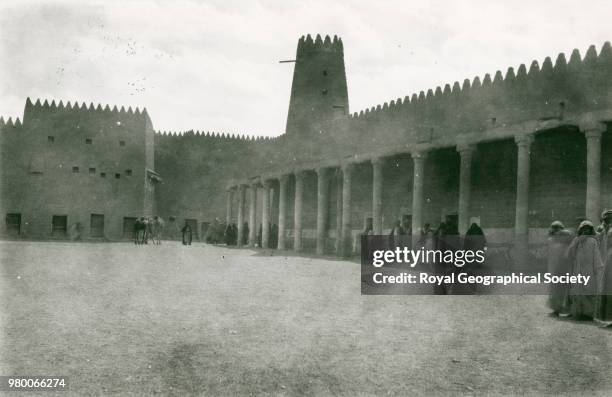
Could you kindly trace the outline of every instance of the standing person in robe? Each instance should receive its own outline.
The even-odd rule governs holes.
[[[446,245],[445,241],[446,235],[446,226],[445,222],[441,222],[439,226],[436,230],[434,234],[434,240],[435,250],[439,250],[442,254],[442,258],[437,258],[432,265],[432,273],[436,276],[445,276],[449,275],[450,267],[442,259]],[[443,283],[439,285],[437,283],[433,285],[433,291],[435,295],[445,295],[449,292],[447,284]]]
[[[182,241],[183,245],[191,245],[192,239],[192,230],[188,222],[186,220],[184,226],[181,230],[182,234]]]
[[[233,239],[232,232],[232,226],[231,224],[227,224],[224,234],[224,241],[227,247],[228,246],[234,245],[232,243]]]
[[[454,252],[462,249],[463,245],[463,242],[458,229],[457,218],[455,217],[447,216],[444,225],[444,235],[442,236],[441,243],[437,248],[445,252],[451,251]],[[467,294],[472,293],[471,287],[467,285],[455,284],[447,284],[445,287],[445,294],[453,293],[454,294]],[[458,267],[453,263],[444,263],[446,274],[450,275],[451,273],[455,273],[455,280],[456,278],[456,274],[460,272],[466,272],[465,267]]]
[[[153,225],[152,220],[148,217],[146,217],[145,220],[145,232],[144,243],[147,244],[148,244],[148,240],[149,238],[153,238]]]
[[[547,271],[553,275],[558,276],[563,276],[571,271],[570,263],[565,254],[572,239],[571,234],[560,221],[553,221],[550,227],[548,242]],[[569,286],[565,284],[550,284],[549,291],[548,305],[552,311],[551,316],[567,315],[570,313],[570,309],[568,300]]]
[[[275,249],[278,247],[278,225],[276,224],[271,224],[270,229],[270,248]]]
[[[248,222],[244,222],[243,227],[244,232],[243,233],[241,245],[248,245],[249,233],[249,226]]]
[[[153,243],[159,245],[161,245],[161,239],[164,227],[164,222],[162,218],[158,216],[154,216],[153,223]]]
[[[390,247],[398,247],[405,241],[406,231],[402,225],[400,220],[396,220],[396,221],[389,235],[389,243]]]
[[[599,237],[600,243],[600,250],[602,254],[602,259],[605,266],[600,283],[599,293],[597,299],[597,312],[596,316],[598,320],[602,322],[604,326],[612,326],[612,210],[607,210],[602,213],[601,233]]]
[[[258,240],[256,241],[257,247],[262,247],[262,224],[259,224],[259,226],[256,238]]]
[[[463,250],[469,250],[473,252],[486,250],[487,242],[483,229],[476,223],[472,223],[468,229],[465,236],[463,243]],[[484,262],[482,263],[476,263],[475,265],[479,267],[484,267]]]
[[[589,282],[585,285],[581,284],[571,284],[569,288],[570,306],[570,310],[572,317],[577,320],[586,319],[594,319],[596,312],[596,298],[599,290],[598,283],[603,273],[603,265],[598,241],[595,233],[595,229],[592,222],[585,220],[578,226],[577,235],[573,240],[567,250],[567,256],[571,264],[571,274],[575,275],[590,276]]]

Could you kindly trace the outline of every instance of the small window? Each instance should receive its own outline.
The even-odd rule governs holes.
[[[101,172],[100,174],[101,178],[106,178],[106,173],[105,172]]]
[[[325,76],[329,75],[328,74],[327,70],[323,70],[323,75]]]
[[[133,170],[130,169],[126,170],[126,176],[132,176],[132,171]]]
[[[54,136],[48,136],[48,143],[54,143]]]
[[[72,168],[72,172],[75,173],[79,173],[79,167],[77,166],[73,166]]]
[[[116,173],[115,172],[115,177],[116,179],[120,179],[121,175],[122,174]]]
[[[91,174],[95,174],[96,172],[96,168],[92,167],[89,168],[89,173]]]
[[[92,139],[90,138],[86,138],[85,141],[86,144],[92,144]]]
[[[123,147],[125,146],[125,142],[124,140],[120,140],[119,143],[120,146]]]

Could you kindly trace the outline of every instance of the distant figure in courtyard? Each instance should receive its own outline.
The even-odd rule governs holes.
[[[434,233],[434,249],[443,251],[445,247],[446,225],[444,222],[441,222],[439,226]],[[432,271],[435,276],[444,276],[448,275],[451,270],[449,266],[445,262],[436,260],[432,266]],[[436,283],[433,287],[433,291],[435,295],[445,295],[449,292],[447,289],[447,285],[443,283],[439,285]]]
[[[278,225],[276,224],[272,224],[270,228],[270,248],[276,249],[278,246]]]
[[[463,245],[463,250],[469,250],[473,252],[480,251],[485,251],[487,245],[487,241],[483,229],[476,223],[472,223],[468,229],[464,238]],[[484,266],[484,263],[476,265],[480,266]]]
[[[602,325],[608,326],[612,325],[612,210],[607,210],[602,213],[601,220],[601,230],[599,236],[600,246],[600,250],[605,267],[601,278],[599,293],[597,299],[597,310],[596,317],[605,324]]]
[[[596,312],[596,298],[598,291],[598,281],[603,273],[603,264],[599,248],[599,244],[595,234],[595,229],[591,221],[586,220],[581,222],[577,231],[577,235],[572,241],[567,251],[567,257],[570,261],[571,265],[571,274],[575,275],[590,276],[590,279],[586,286],[582,284],[572,284],[569,289],[570,305],[570,311],[572,316],[577,320],[586,319],[593,319]]]
[[[217,244],[225,242],[225,236],[224,238],[226,227],[225,223],[220,222],[219,218],[215,218],[212,224],[208,228],[205,238],[205,242],[211,244]]]
[[[426,223],[421,231],[421,235],[418,244],[418,248],[422,247],[426,250],[430,250],[434,249],[435,245],[435,231],[431,227],[430,223]]]
[[[256,238],[256,246],[258,247],[262,247],[262,224],[259,224],[258,232]]]
[[[445,234],[442,240],[442,251],[457,251],[462,249],[464,245],[460,234],[458,228],[457,218],[455,217],[447,216],[445,222]],[[472,285],[455,283],[447,286],[447,293],[449,291],[456,294],[466,294],[473,293],[474,286]],[[472,272],[469,266],[458,267],[454,263],[450,263],[449,270],[448,268],[449,273],[455,273],[456,278],[458,273],[468,273]]]
[[[74,241],[80,241],[82,236],[82,227],[80,222],[75,222],[77,223],[72,224],[69,231],[69,235],[71,240]]]
[[[547,271],[554,275],[561,276],[571,271],[570,262],[565,254],[572,239],[571,234],[560,221],[553,221],[550,227],[548,242]],[[550,284],[548,304],[552,311],[552,315],[556,316],[569,314],[570,310],[568,298],[569,292],[569,286],[565,284]]]
[[[235,224],[231,223],[226,226],[226,227],[224,235],[225,242],[227,246],[232,246],[236,245],[237,231],[236,227],[235,229]]]
[[[249,230],[249,226],[248,222],[244,222],[243,225],[243,234],[242,238],[241,245],[247,245],[248,243]]]
[[[161,244],[161,239],[163,232],[163,231],[165,224],[162,218],[158,216],[154,216],[152,230],[153,228],[153,243],[159,245]]]
[[[401,225],[401,221],[397,220],[394,225],[389,235],[389,241],[390,247],[396,247],[401,245],[406,239],[406,232],[405,228]]]
[[[146,230],[146,225],[144,219],[144,217],[137,218],[134,224],[134,235],[135,241],[134,241],[136,245],[140,245],[144,243],[145,236]]]
[[[185,221],[185,224],[181,230],[182,234],[182,244],[185,245],[191,245],[192,241],[192,231],[191,227],[187,221]]]
[[[153,234],[153,224],[152,220],[148,217],[146,217],[145,220],[145,229],[144,240],[144,244],[148,244],[149,237],[150,238],[152,238]]]

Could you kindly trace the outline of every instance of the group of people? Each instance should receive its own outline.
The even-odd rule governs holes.
[[[589,220],[581,220],[576,229],[575,234],[568,230],[560,221],[556,221],[551,224],[549,234],[548,265],[548,271],[554,275],[575,275],[590,276],[590,281],[586,285],[580,284],[552,284],[548,303],[554,316],[570,316],[577,320],[597,320],[605,326],[612,326],[612,210],[607,210],[602,213],[600,223],[597,227]]]
[[[154,216],[152,219],[148,217],[140,217],[135,220],[133,228],[133,232],[134,244],[139,245],[148,244],[150,238],[154,245],[160,245],[164,226],[164,222],[162,218],[158,216]]]
[[[234,246],[238,245],[238,226],[234,223],[230,223],[228,224],[220,224],[223,231],[222,233],[211,233],[210,236],[211,241],[206,241],[210,243],[224,243],[228,246]],[[273,223],[269,223],[269,234],[267,247],[276,248],[278,244],[278,226]],[[240,245],[244,245],[248,244],[249,232],[249,226],[246,221],[243,225],[243,233]],[[262,241],[263,237],[262,226],[260,223],[256,239],[256,243],[259,248],[263,246]]]

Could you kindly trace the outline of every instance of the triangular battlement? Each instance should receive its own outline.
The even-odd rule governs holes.
[[[252,142],[272,142],[280,137],[257,136],[242,134],[238,134],[222,132],[193,130],[188,130],[186,131],[155,131],[156,137],[165,138],[165,137],[188,138],[198,138],[206,140],[223,141]]]
[[[127,113],[123,105],[119,111],[116,105],[112,107],[108,104],[95,104],[91,101],[88,106],[84,101],[80,106],[77,101],[71,102],[67,101],[65,106],[62,100],[57,101],[54,99],[50,100],[44,99],[41,104],[41,99],[38,97],[34,103],[29,97],[26,100],[24,112],[24,120],[29,120],[30,117],[35,118],[44,115],[61,111],[78,112],[84,112],[102,114],[120,114],[124,116],[141,118],[146,115],[146,107],[141,110],[137,107],[133,111],[131,106],[128,107]]]
[[[320,51],[328,51],[343,52],[343,46],[342,39],[335,35],[334,34],[333,39],[327,34],[323,39],[320,34],[317,34],[314,41],[310,34],[301,37],[298,42],[297,51],[298,59],[301,54],[305,52]]]
[[[426,93],[422,91],[417,95],[407,96],[403,99],[399,98],[378,106],[352,113],[349,118],[372,117],[381,113],[408,109],[415,106],[429,106],[456,96],[466,95],[471,92],[493,88],[504,90],[528,84],[544,84],[556,76],[560,77],[567,73],[580,73],[590,68],[585,75],[591,78],[603,67],[611,68],[612,62],[612,48],[608,40],[603,45],[598,55],[594,45],[590,45],[583,58],[578,49],[573,49],[568,62],[565,53],[560,53],[556,58],[554,65],[550,57],[546,57],[540,68],[538,60],[532,61],[528,70],[525,64],[521,64],[516,71],[514,67],[509,67],[503,75],[499,69],[491,80],[491,74],[485,74],[482,80],[477,75],[473,80],[465,79],[462,84],[454,82],[451,89],[451,84],[446,84],[443,89],[438,86],[435,90],[429,89]]]

